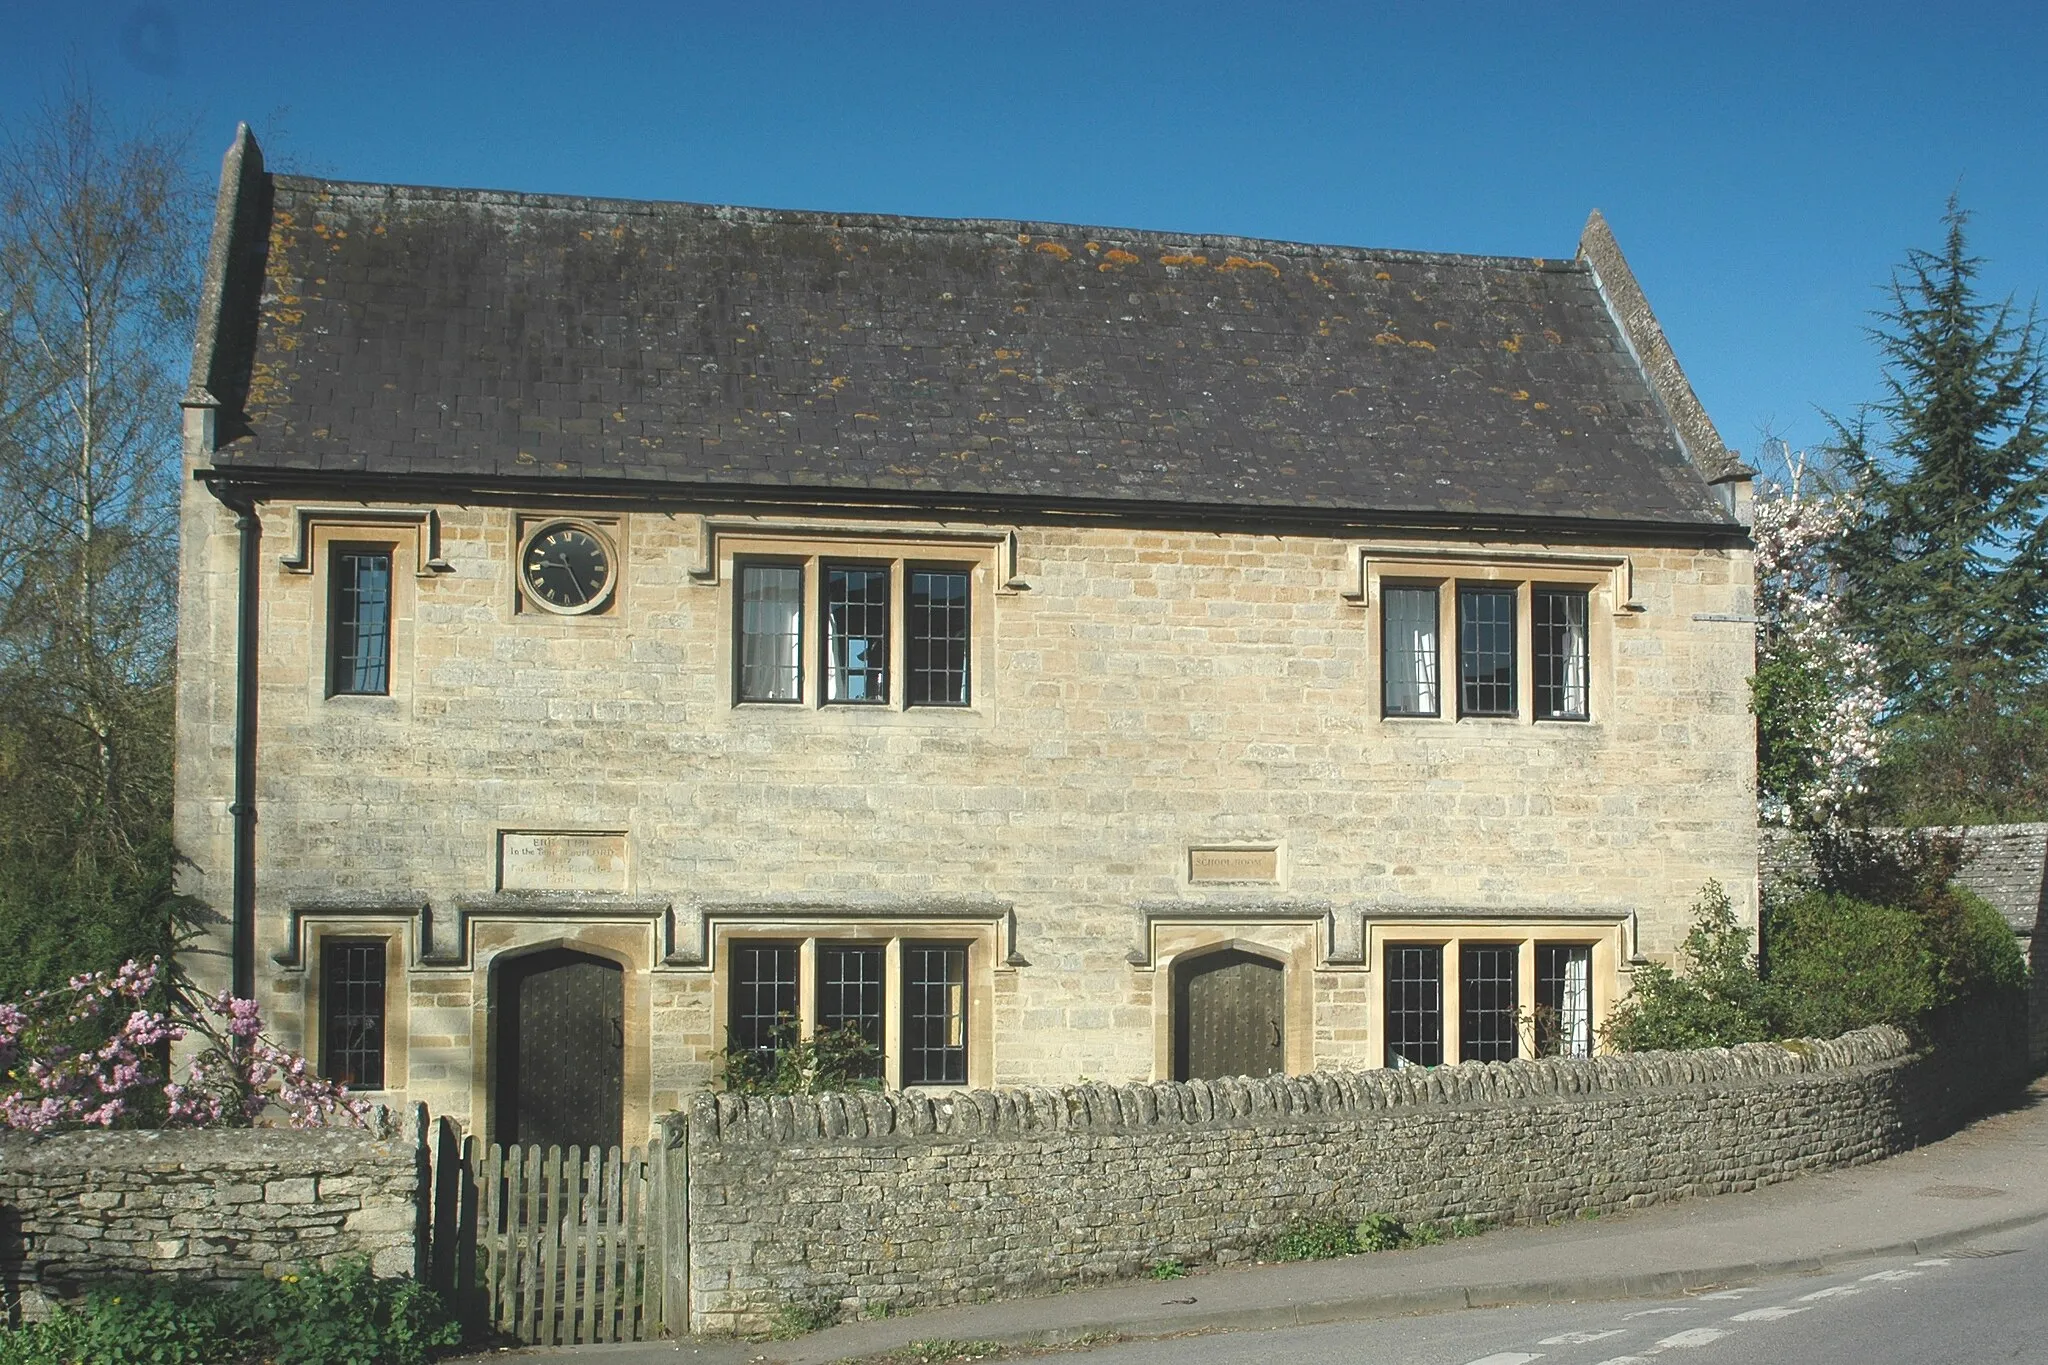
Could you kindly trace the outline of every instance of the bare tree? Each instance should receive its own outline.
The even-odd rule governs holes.
[[[0,129],[0,880],[43,885],[42,895],[156,881],[167,875],[171,666],[174,637],[180,378],[196,286],[198,200],[184,166],[184,139],[152,129],[124,134],[87,89],[73,86],[18,127]]]

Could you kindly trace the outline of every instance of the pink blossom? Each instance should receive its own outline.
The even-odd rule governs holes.
[[[65,988],[32,993],[15,1002],[0,1002],[0,1060],[12,1066],[13,1091],[0,1094],[0,1124],[20,1130],[44,1132],[67,1126],[109,1126],[136,1116],[136,1097],[159,1087],[170,1123],[204,1125],[234,1118],[251,1122],[275,1104],[296,1127],[316,1126],[339,1117],[363,1123],[368,1109],[339,1085],[316,1077],[306,1059],[265,1039],[257,1003],[224,993],[200,1002],[196,1011],[181,1004],[164,1013],[143,1007],[158,983],[161,964],[129,962],[113,973],[84,973],[70,978]],[[149,1049],[197,1033],[207,1043],[181,1083],[163,1075]],[[81,1049],[64,1040],[82,1026],[96,1030],[99,1041]]]

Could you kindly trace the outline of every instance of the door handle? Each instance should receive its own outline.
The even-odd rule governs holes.
[[[1282,1027],[1279,1021],[1269,1019],[1269,1024],[1273,1032],[1273,1039],[1272,1046],[1278,1048],[1282,1046],[1284,1040]]]

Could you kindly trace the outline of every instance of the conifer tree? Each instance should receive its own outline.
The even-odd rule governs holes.
[[[1950,716],[2009,712],[2048,672],[2048,530],[2048,420],[2042,351],[2034,314],[1979,299],[1976,284],[1980,260],[1967,251],[1967,215],[1951,197],[1945,213],[1946,241],[1938,253],[1914,249],[1893,279],[1875,336],[1885,359],[1884,397],[1851,424],[1837,423],[1835,448],[1862,511],[1831,552],[1843,582],[1848,624],[1878,651],[1894,720],[1909,729]]]

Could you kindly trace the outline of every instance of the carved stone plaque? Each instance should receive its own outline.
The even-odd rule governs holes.
[[[626,838],[623,833],[598,832],[500,831],[498,855],[498,889],[505,891],[571,891],[623,893],[629,889]]]
[[[1189,875],[1192,882],[1278,882],[1277,848],[1190,848],[1189,853]]]

